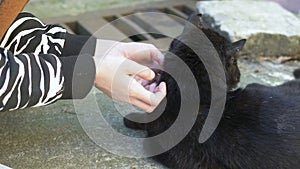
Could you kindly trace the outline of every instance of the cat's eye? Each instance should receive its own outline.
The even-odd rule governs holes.
[[[231,58],[231,63],[233,64],[237,64],[237,59],[235,58]]]
[[[236,64],[237,64],[237,59],[234,59],[233,63]]]

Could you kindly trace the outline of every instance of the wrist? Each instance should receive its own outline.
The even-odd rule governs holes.
[[[94,56],[93,58],[95,65],[95,75],[94,84],[97,88],[98,84],[96,83],[99,82],[99,78],[100,74],[97,67],[98,67],[97,64],[98,63],[100,63],[96,60],[98,60],[97,57]]]
[[[114,47],[120,43],[120,42],[115,41],[111,40],[97,39],[96,42],[95,55],[98,57],[104,56],[106,54]]]

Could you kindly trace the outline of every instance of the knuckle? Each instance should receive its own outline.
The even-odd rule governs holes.
[[[150,49],[156,49],[156,47],[152,44],[148,44]]]
[[[156,47],[152,44],[146,44],[150,47]]]
[[[153,112],[155,108],[155,107],[152,106],[148,108],[148,112]]]
[[[135,90],[129,89],[128,91],[128,95],[131,97],[136,97],[136,94]]]

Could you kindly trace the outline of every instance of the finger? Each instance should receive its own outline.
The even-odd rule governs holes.
[[[154,93],[156,89],[157,85],[156,83],[152,83],[151,85],[150,83],[149,90],[150,92]]]
[[[148,80],[143,79],[138,76],[136,76],[133,78],[143,86],[145,87],[145,86],[149,84],[150,81]]]
[[[133,80],[130,85],[129,90],[130,90],[129,95],[129,97],[132,97],[142,101],[149,105],[151,105],[151,98],[155,97],[154,96],[154,93],[153,93],[149,91],[140,84],[134,80]]]
[[[136,48],[137,50],[129,54],[128,53],[128,58],[129,58],[133,60],[144,65],[147,64],[147,65],[154,64],[154,65],[158,63],[159,67],[154,67],[157,68],[162,68],[164,59],[164,56],[154,45],[150,44],[138,43],[139,46],[140,44],[140,48]],[[146,60],[146,64],[145,62]]]
[[[155,95],[154,100],[152,104],[152,106],[157,107],[159,104],[163,99],[166,95],[167,93],[166,84],[165,82],[161,82],[157,88],[156,89],[154,95]]]
[[[161,69],[163,67],[164,57],[164,56],[159,50],[155,48],[155,49],[150,50],[150,55],[152,59],[153,60],[159,63]]]
[[[150,91],[149,88],[150,90],[150,85],[148,85],[144,86],[145,89],[149,91]]]
[[[145,86],[149,84],[149,81],[147,80],[142,80],[142,84],[141,82],[142,86]]]
[[[153,100],[152,101],[151,105],[148,104],[144,102],[137,99],[134,99],[134,105],[149,113],[154,111],[155,109],[160,103],[166,95],[166,86],[165,82],[162,82],[156,89],[156,93],[154,94],[155,96]]]
[[[146,112],[152,112],[154,109],[154,107],[145,103],[144,102],[139,100],[135,98],[132,98],[131,100],[131,104],[137,107]]]
[[[156,108],[166,95],[166,86],[165,82],[160,83],[160,85],[155,89],[155,93],[148,91],[143,87],[135,81],[131,86],[130,90],[131,90],[130,94],[131,93],[130,97],[139,100],[152,107],[153,109]]]
[[[128,65],[126,66],[127,68],[127,70],[129,74],[139,76],[139,77],[147,80],[151,80],[155,77],[155,73],[149,68],[145,66],[139,64],[133,61],[129,60],[126,61]]]

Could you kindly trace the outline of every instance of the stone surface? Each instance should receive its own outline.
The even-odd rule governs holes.
[[[72,101],[58,101],[57,103],[48,106],[8,112],[0,112],[0,163],[11,167],[15,169],[37,169],[41,168],[46,169],[69,169],[77,168],[102,169],[167,169],[150,158],[144,159],[126,158],[111,154],[93,142],[84,131],[78,120]],[[239,63],[242,75],[240,86],[245,86],[246,84],[255,82],[268,85],[276,85],[288,80],[293,80],[292,71],[300,66],[300,62],[291,62],[284,64],[280,64],[269,61],[257,62],[253,63],[252,61],[241,59]],[[102,114],[110,125],[117,131],[132,137],[141,137],[145,134],[140,131],[136,131],[128,129],[124,126],[122,118],[118,113],[116,107],[108,97],[94,89],[89,95],[95,94],[98,102],[101,106]],[[127,113],[135,110],[127,105],[119,104],[119,108],[123,108]],[[83,108],[89,114],[89,107],[91,107],[91,103],[86,103]],[[123,147],[121,143],[115,147]],[[101,136],[104,133],[96,133]]]
[[[243,38],[249,39],[243,51],[244,53],[256,55],[278,56],[283,55],[295,56],[299,58],[300,52],[300,19],[294,14],[286,10],[278,4],[274,2],[264,1],[257,1],[246,0],[242,1],[201,1],[197,3],[198,11],[203,14],[203,19],[206,27],[214,28],[224,35],[228,37],[232,40],[237,40]]]
[[[0,163],[16,169],[36,169],[41,168],[45,169],[62,168],[67,168],[112,169],[132,169],[136,168],[151,169],[159,168],[164,169],[164,167],[150,159],[143,159],[127,158],[111,154],[93,142],[84,131],[77,118],[72,101],[60,101],[52,105],[9,112],[0,112]],[[117,112],[109,98],[100,93],[93,90],[90,94],[96,93],[98,103],[105,106],[101,107],[103,111],[103,115],[116,130],[134,137],[143,136],[144,132],[129,130],[123,125],[122,118]],[[89,113],[89,103],[86,106],[86,113]],[[118,146],[123,146],[121,142]],[[100,135],[104,133],[96,133]]]
[[[85,132],[80,124],[72,101],[58,101],[55,104],[43,107],[7,112],[0,112],[0,163],[11,167],[15,169],[63,169],[67,168],[100,169],[166,169],[164,167],[150,158],[144,159],[127,158],[114,155],[104,149],[93,142]],[[239,63],[242,75],[240,86],[244,86],[254,82],[270,85],[276,85],[288,80],[293,79],[292,72],[295,69],[300,67],[300,63],[295,61],[284,64],[279,64],[273,61],[268,61],[252,62],[251,60],[241,59]],[[144,132],[131,130],[124,127],[122,118],[118,113],[117,108],[127,112],[136,111],[133,107],[126,105],[119,104],[120,107],[114,105],[112,101],[105,95],[93,89],[89,95],[96,93],[97,103],[101,105],[102,114],[110,125],[117,131],[132,137],[143,137]],[[83,108],[87,114],[90,111],[91,103],[86,103]],[[46,0],[32,0],[36,2],[40,1],[46,3]],[[53,3],[59,0],[52,0],[48,1]],[[72,3],[75,1],[61,1]],[[115,147],[122,147],[121,143]],[[75,10],[71,4],[70,9]],[[103,133],[98,133],[98,135],[103,135]]]

